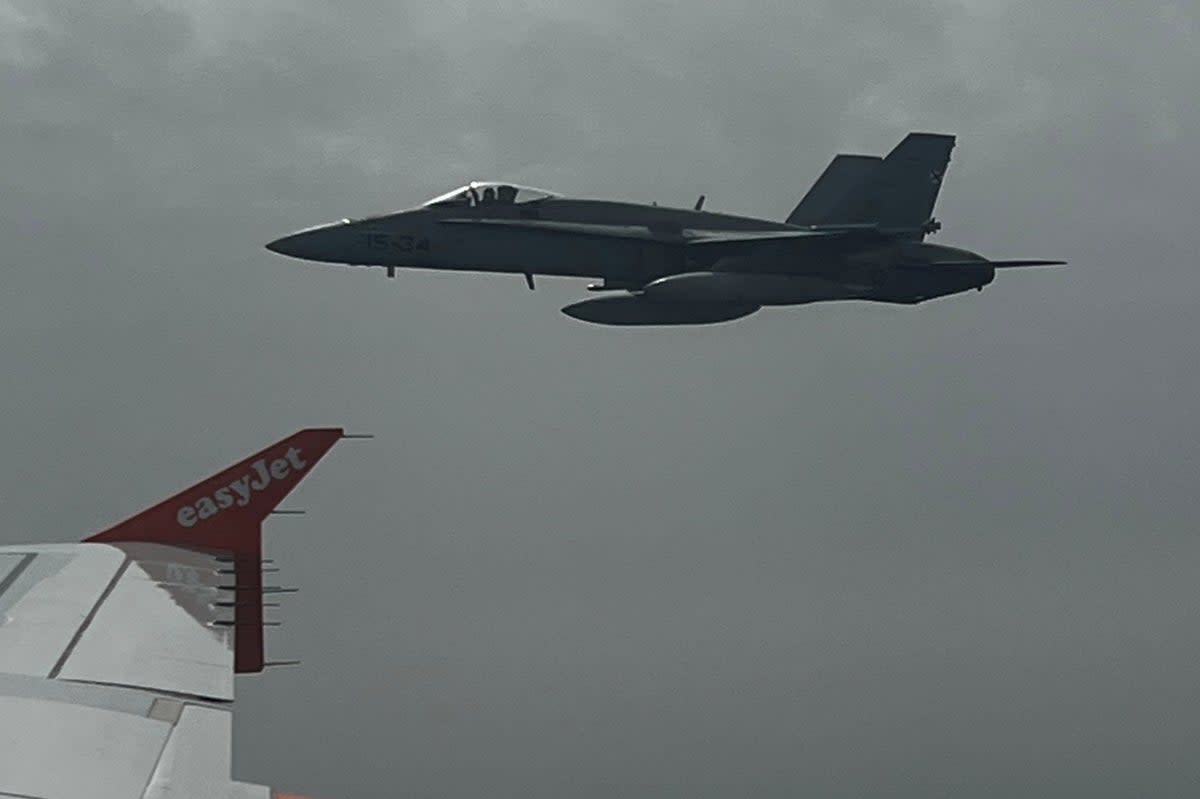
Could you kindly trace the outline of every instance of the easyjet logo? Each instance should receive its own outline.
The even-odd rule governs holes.
[[[245,507],[251,502],[254,495],[261,492],[274,482],[286,479],[294,472],[302,471],[308,464],[300,458],[301,451],[293,447],[286,452],[285,456],[268,462],[265,457],[250,464],[250,471],[226,486],[218,489],[210,496],[202,496],[193,503],[179,508],[176,519],[180,526],[191,527],[200,521],[210,518],[231,507]]]

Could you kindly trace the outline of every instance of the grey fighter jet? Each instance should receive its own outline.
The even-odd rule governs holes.
[[[313,227],[273,241],[266,246],[274,252],[301,259],[359,266],[384,266],[390,278],[399,267],[522,274],[531,290],[536,275],[598,278],[588,290],[607,294],[564,307],[563,313],[582,321],[612,325],[680,325],[722,322],[750,315],[763,307],[847,300],[910,304],[983,287],[992,281],[997,268],[1062,264],[1045,260],[991,260],[968,250],[924,242],[941,227],[931,215],[955,141],[951,134],[911,133],[885,157],[838,154],[784,222],[703,211],[704,196],[689,209],[616,201],[564,197],[549,191],[506,183],[476,182],[437,197],[414,209]]]

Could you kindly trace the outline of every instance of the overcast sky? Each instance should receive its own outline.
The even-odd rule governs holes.
[[[340,425],[378,438],[339,445],[289,503],[310,513],[268,523],[266,547],[301,593],[287,601],[268,653],[305,664],[238,681],[235,776],[324,797],[1065,797],[1194,796],[1200,786],[1200,634],[1198,255],[1200,15],[1194,2],[935,0],[826,0],[706,6],[682,2],[194,0],[0,0],[0,354],[5,455],[0,461],[0,542],[69,541],[106,526],[303,425]],[[836,151],[886,153],[910,128],[958,134],[934,240],[1001,258],[1067,258],[1067,269],[1005,271],[984,291],[905,308],[849,303],[769,310],[734,324],[688,329],[601,329],[566,318],[557,309],[584,296],[582,281],[545,280],[530,294],[519,277],[345,269],[292,262],[263,250],[266,240],[317,222],[410,206],[471,179],[510,179],[565,192],[689,206],[704,192],[712,209],[782,219]]]

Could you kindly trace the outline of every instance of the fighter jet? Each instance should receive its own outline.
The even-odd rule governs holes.
[[[783,222],[705,211],[703,196],[689,209],[630,202],[566,197],[547,190],[499,182],[472,182],[412,209],[311,227],[268,243],[268,250],[300,259],[358,266],[383,266],[391,278],[399,267],[521,274],[533,290],[535,275],[597,278],[588,291],[609,293],[561,309],[575,319],[606,325],[688,325],[729,321],[753,314],[762,307],[841,300],[912,304],[987,286],[998,268],[1052,265],[1066,262],[1045,260],[990,260],[973,251],[924,241],[942,226],[931,216],[955,142],[954,135],[911,132],[886,157],[838,154]]]

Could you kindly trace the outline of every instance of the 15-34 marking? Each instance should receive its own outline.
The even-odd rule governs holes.
[[[417,251],[428,251],[430,247],[428,238],[386,233],[370,233],[365,235],[366,245],[368,249],[376,251],[386,251],[407,253]]]

